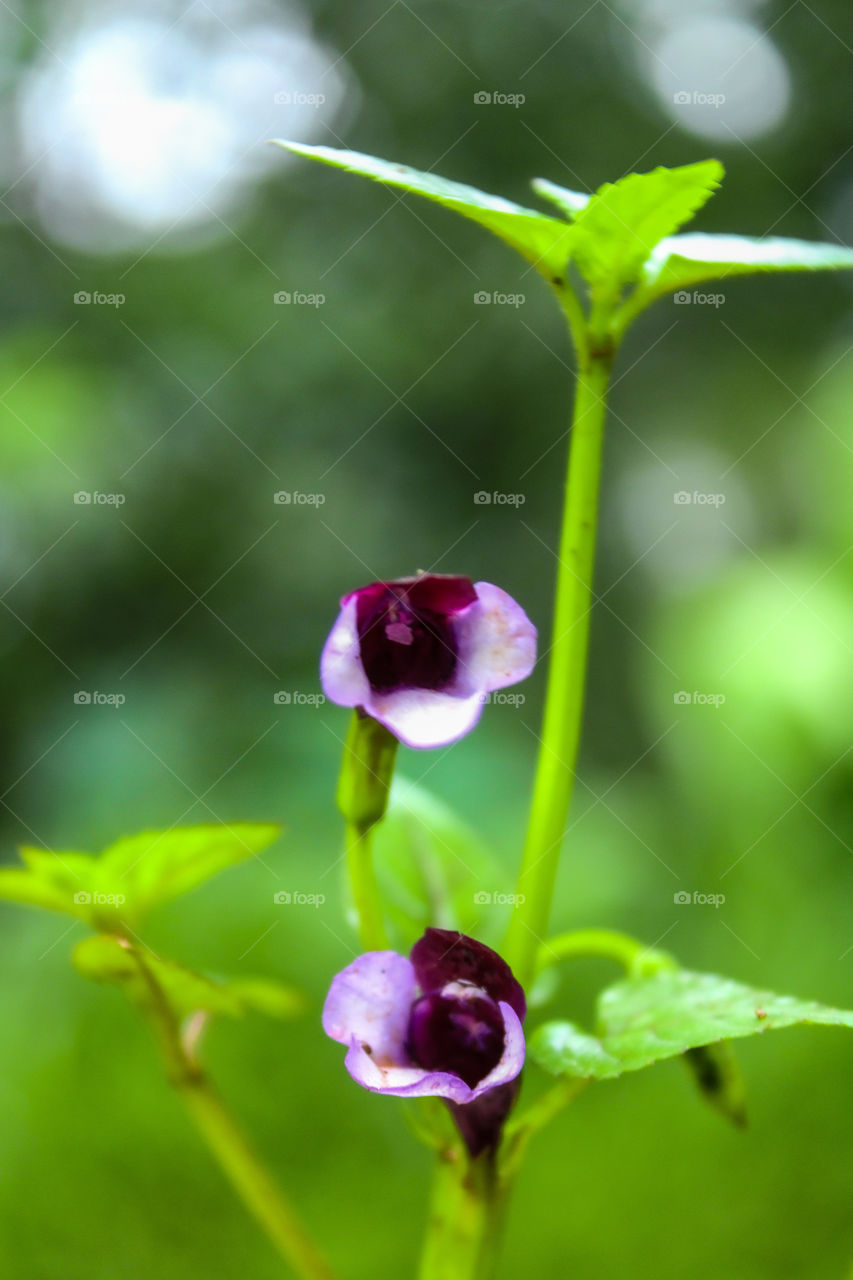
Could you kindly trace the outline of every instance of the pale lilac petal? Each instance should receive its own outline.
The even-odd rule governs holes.
[[[332,701],[343,706],[353,706],[365,705],[370,697],[370,686],[361,661],[356,616],[357,601],[354,594],[347,598],[323,648],[320,665],[321,683],[326,696]]]
[[[446,745],[467,733],[479,720],[483,707],[483,695],[477,692],[465,697],[457,697],[445,692],[422,689],[403,689],[381,694],[371,693],[363,704],[368,713],[383,724],[403,743],[414,748],[428,748]]]
[[[478,602],[460,613],[454,622],[459,655],[458,687],[462,690],[478,690],[483,694],[513,684],[527,677],[535,666],[537,634],[536,629],[522,608],[501,588],[486,582],[475,583]]]
[[[520,1021],[510,1005],[502,1002],[499,1004],[504,1020],[506,1040],[503,1055],[490,1074],[472,1089],[456,1075],[448,1072],[430,1071],[381,1058],[375,1051],[370,1055],[366,1052],[360,1039],[354,1036],[345,1061],[346,1068],[354,1080],[369,1090],[395,1096],[408,1097],[435,1096],[445,1098],[462,1105],[469,1103],[486,1092],[517,1077],[523,1066],[525,1054],[524,1036]]]
[[[334,978],[323,1011],[323,1030],[334,1040],[355,1047],[370,1061],[364,1047],[369,1047],[376,1061],[403,1066],[408,1062],[404,1047],[412,1004],[416,994],[414,971],[410,960],[390,950],[363,954]]]

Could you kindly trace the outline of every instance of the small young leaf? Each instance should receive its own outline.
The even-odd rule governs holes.
[[[589,203],[592,198],[588,193],[583,193],[568,189],[543,178],[532,179],[531,185],[536,193],[549,200],[570,220],[574,220],[578,215]]]
[[[493,912],[491,902],[502,886],[502,878],[480,840],[450,808],[418,786],[399,777],[394,780],[388,812],[374,832],[374,856],[388,914],[396,924],[401,946],[409,949],[428,925],[482,934],[491,917],[497,928],[502,922],[500,910]]]
[[[567,1022],[549,1022],[536,1029],[529,1043],[530,1055],[544,1068],[556,1074],[612,1078],[701,1046],[800,1024],[831,1025],[853,1027],[853,1013],[752,988],[716,975],[679,970],[659,972],[650,978],[627,979],[603,991],[598,1004],[598,1034],[590,1037]]]
[[[182,894],[202,883],[223,869],[260,853],[278,837],[281,828],[275,824],[236,823],[228,825],[201,825],[146,832],[120,840],[105,850],[98,861],[97,884],[104,893],[120,892],[127,898],[127,911],[135,917],[153,906]]]
[[[518,251],[549,280],[562,279],[565,272],[572,230],[566,222],[472,187],[444,179],[436,175],[360,153],[321,146],[314,146],[276,139],[276,144],[295,153],[425,197],[459,213],[490,230]]]
[[[304,1010],[304,999],[296,990],[270,979],[250,978],[220,982],[171,961],[164,960],[147,951],[139,952],[136,947],[115,936],[101,934],[84,939],[73,951],[73,964],[82,975],[96,981],[121,984],[134,1002],[146,1004],[156,998],[155,986],[161,992],[179,1019],[198,1011],[235,1017],[254,1010],[276,1018],[290,1017]]]
[[[659,296],[712,280],[761,272],[853,269],[853,249],[844,246],[773,237],[761,239],[731,234],[688,233],[662,239],[644,265],[641,283],[626,308],[634,315]]]
[[[632,173],[614,183],[602,186],[578,215],[574,224],[573,259],[584,277],[594,287],[616,295],[622,287],[639,279],[643,265],[658,243],[690,219],[718,187],[724,172],[721,164],[714,159],[672,169],[660,167],[647,174]]]

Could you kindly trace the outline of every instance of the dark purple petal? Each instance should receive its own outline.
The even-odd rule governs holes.
[[[506,1119],[514,1104],[521,1083],[519,1075],[513,1080],[498,1086],[482,1094],[470,1103],[462,1104],[449,1100],[448,1105],[462,1137],[472,1157],[476,1157],[486,1150],[497,1146]]]
[[[506,1001],[522,1021],[526,1012],[526,1003],[523,990],[505,961],[494,951],[483,944],[456,931],[429,928],[412,949],[411,958],[417,984],[423,994],[440,993],[449,982],[467,982],[480,989],[497,1002]]]
[[[469,579],[434,575],[424,576],[372,584],[355,592],[357,629],[361,662],[373,693],[387,693],[402,689],[443,690],[451,683],[456,669],[458,656],[453,616],[475,602],[478,597]]]
[[[408,1052],[413,1061],[424,1068],[452,1072],[473,1088],[491,1072],[501,1059],[504,1048],[504,1021],[497,1003],[474,988],[467,988],[451,983],[442,994],[423,995],[412,1007],[407,1043]]]

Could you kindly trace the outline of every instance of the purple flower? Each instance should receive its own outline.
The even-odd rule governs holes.
[[[521,1024],[526,1012],[525,994],[506,963],[493,950],[459,932],[429,928],[407,958],[392,951],[369,952],[361,956],[334,978],[322,1015],[325,1034],[349,1047],[344,1064],[355,1081],[371,1091],[405,1097],[437,1096],[446,1100],[472,1155],[495,1145],[516,1094],[526,1049]]]
[[[325,694],[339,705],[361,707],[407,745],[420,749],[444,745],[466,734],[479,719],[486,694],[524,679],[532,671],[536,654],[536,630],[517,602],[493,584],[447,575],[422,574],[414,577],[372,584],[346,595],[341,602],[341,611],[322,651],[321,678]]]

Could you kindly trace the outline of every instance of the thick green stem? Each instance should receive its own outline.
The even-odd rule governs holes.
[[[375,876],[372,857],[372,829],[383,817],[386,810],[396,755],[397,739],[385,727],[363,712],[357,710],[353,713],[345,746],[337,793],[338,807],[346,822],[346,849],[347,869],[363,945],[368,950],[384,950],[388,945],[382,914],[381,899]]]
[[[417,1280],[492,1280],[497,1259],[504,1207],[509,1186],[493,1159],[485,1155],[471,1161],[463,1150],[455,1147],[440,1154],[433,1184],[425,1242]]]
[[[552,641],[543,728],[526,842],[518,884],[522,902],[513,913],[505,954],[520,982],[526,986],[534,975],[536,951],[544,940],[573,784],[580,740],[591,600],[598,498],[606,393],[613,356],[612,344],[602,343],[590,353],[578,372],[560,550]]]
[[[179,1025],[166,997],[137,948],[125,942],[127,948],[135,957],[146,992],[137,1004],[154,1031],[162,1052],[169,1080],[178,1093],[220,1167],[249,1212],[263,1229],[281,1256],[300,1280],[335,1280],[334,1275],[303,1228],[293,1209],[249,1143],[202,1068],[189,1052],[181,1037]]]

